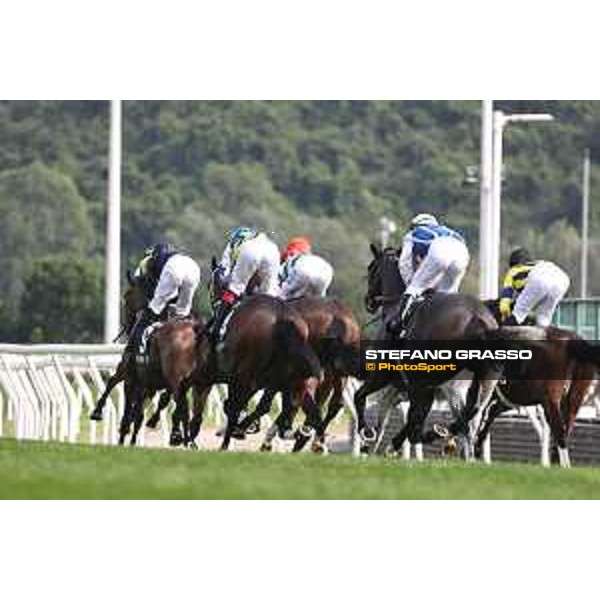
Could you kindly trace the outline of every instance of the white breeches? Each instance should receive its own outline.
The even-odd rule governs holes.
[[[163,311],[170,300],[177,297],[175,308],[176,316],[188,316],[191,310],[195,292],[200,282],[200,270],[196,262],[188,256],[177,254],[169,259],[165,265],[160,276],[154,295],[149,305],[150,309],[158,316]]]
[[[415,296],[422,294],[427,289],[432,289],[438,292],[449,293],[454,293],[458,291],[467,269],[469,262],[469,253],[465,244],[453,237],[440,237],[432,242],[427,254],[417,269],[405,292]]]
[[[238,296],[244,294],[252,277],[258,273],[259,283],[257,292],[276,296],[279,292],[278,277],[280,258],[279,250],[276,244],[264,235],[260,235],[244,242],[241,247],[239,256],[231,271],[229,278],[228,289]]]
[[[308,254],[298,258],[293,266],[287,279],[282,282],[281,289],[281,295],[285,300],[307,296],[317,296],[322,297],[326,295],[328,289],[331,284],[334,274],[332,266],[325,260],[319,256]]]
[[[514,305],[513,314],[519,325],[531,314],[535,314],[536,325],[544,327],[550,326],[555,309],[567,292],[570,285],[570,280],[567,274],[554,263],[543,261],[533,267],[528,276],[525,286],[519,295]]]

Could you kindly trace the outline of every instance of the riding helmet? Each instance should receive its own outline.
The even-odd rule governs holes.
[[[521,264],[525,264],[531,262],[532,260],[530,253],[526,248],[522,247],[518,247],[513,249],[510,255],[509,259],[509,263],[510,267],[512,267]]]
[[[434,225],[432,226],[438,225],[438,221],[436,217],[430,214],[426,213],[420,213],[413,218],[411,222],[411,226],[415,227],[419,226],[428,225]]]

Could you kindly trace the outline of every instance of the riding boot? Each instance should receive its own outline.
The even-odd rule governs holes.
[[[213,318],[213,322],[211,327],[210,338],[213,345],[217,344],[219,340],[219,336],[220,330],[224,322],[232,307],[232,305],[226,302],[221,301],[217,307]]]
[[[511,314],[503,323],[504,326],[518,326],[519,324],[513,314]]]
[[[411,294],[404,294],[400,302],[397,316],[390,321],[387,326],[388,332],[394,336],[399,337],[404,337],[405,333],[405,327],[407,319],[415,302],[415,297]]]
[[[144,331],[147,327],[158,319],[157,315],[149,308],[145,308],[141,313],[136,322],[133,328],[126,347],[124,351],[135,355],[140,345],[142,336]]]

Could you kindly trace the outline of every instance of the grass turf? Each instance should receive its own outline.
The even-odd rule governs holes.
[[[504,463],[488,465],[435,461],[418,464],[374,458],[359,460],[346,456],[330,456],[246,453],[188,452],[157,449],[125,448],[16,441],[0,439],[0,498],[33,499],[377,499],[575,499],[600,498],[600,469],[576,468],[570,470]]]

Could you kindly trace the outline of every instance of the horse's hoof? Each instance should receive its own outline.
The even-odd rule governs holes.
[[[446,439],[450,437],[450,432],[448,428],[444,425],[437,423],[435,423],[432,428],[433,432],[437,435],[438,438],[442,439]]]
[[[327,445],[322,441],[315,441],[311,446],[311,450],[313,453],[327,455],[329,452]]]
[[[442,451],[444,456],[455,456],[458,452],[458,443],[456,437],[448,437],[445,442],[443,446]]]
[[[260,432],[260,420],[255,420],[247,427],[245,433],[248,435],[252,435],[256,434]]]
[[[183,438],[179,432],[172,432],[170,438],[169,442],[170,446],[175,447],[181,446],[183,442]]]
[[[385,458],[398,459],[403,457],[402,451],[394,448],[393,446],[388,446],[384,454]]]
[[[364,427],[359,433],[361,440],[365,443],[371,443],[375,441],[377,437],[377,434],[374,428],[370,427]]]
[[[95,421],[102,421],[103,419],[102,411],[95,410],[91,413],[90,418],[90,420]]]
[[[307,438],[311,437],[314,431],[315,430],[311,427],[303,424],[299,428],[296,433],[296,437],[300,437]]]
[[[238,427],[234,428],[233,429],[231,435],[232,438],[238,440],[244,440],[246,436],[246,432]]]
[[[190,441],[187,446],[189,450],[198,450],[199,447],[195,441]]]
[[[272,452],[273,447],[271,443],[263,443],[260,447],[260,452]]]
[[[296,439],[296,435],[294,431],[291,429],[288,429],[280,431],[278,433],[279,438],[285,441],[292,441]]]

